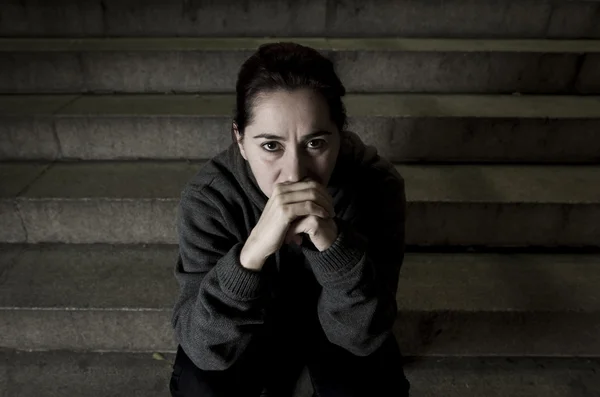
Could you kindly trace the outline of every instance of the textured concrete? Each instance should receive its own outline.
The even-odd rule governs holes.
[[[5,117],[0,120],[0,160],[51,160],[63,157],[60,152],[59,145],[53,126],[53,119],[48,117]]]
[[[128,117],[144,115],[163,116],[201,116],[205,117],[218,116],[232,116],[232,111],[235,104],[235,94],[213,94],[155,95],[151,94],[143,95],[115,95],[82,96],[71,102],[56,115],[77,117],[106,115]],[[600,103],[600,97],[582,98],[578,100],[587,112],[594,116],[598,113],[594,102],[586,104],[594,99]]]
[[[16,162],[14,163],[0,163],[0,198],[11,198],[23,193],[25,189],[49,167],[49,163],[37,162]]]
[[[349,92],[379,92],[402,91],[406,92],[523,93],[599,93],[594,84],[595,73],[578,78],[581,54],[595,54],[600,52],[599,41],[529,41],[381,39],[342,40],[304,39],[332,59],[341,78]],[[6,71],[0,81],[0,91],[10,93],[127,92],[159,93],[180,92],[234,92],[238,68],[260,43],[274,39],[223,39],[197,40],[189,39],[161,39],[142,41],[138,39],[116,40],[63,40],[52,43],[47,40],[34,40],[24,43],[9,40],[2,43],[2,51],[7,54],[3,67]],[[584,66],[593,70],[597,62],[584,60]]]
[[[9,0],[3,6],[3,18],[0,35],[7,36],[196,36],[274,35],[285,36],[312,36],[316,35],[351,36],[494,37],[600,37],[596,21],[593,17],[598,11],[597,2],[533,0],[496,2],[492,1],[462,0],[425,2],[414,0],[401,1],[379,0],[366,3],[358,0],[342,1],[310,0],[301,4],[291,1],[256,1],[245,3],[241,6],[235,0],[219,1],[152,1],[152,8],[133,1],[62,1],[60,7],[50,6],[41,1],[28,1],[26,5],[16,0]]]
[[[582,93],[589,94],[596,92],[600,89],[600,55],[596,54],[590,54],[585,57],[585,61],[582,65],[581,70],[579,74],[577,83],[577,87]]]
[[[592,313],[600,311],[600,302],[597,297],[600,293],[597,287],[600,283],[600,256],[581,254],[480,254],[418,253],[407,252],[402,269],[397,298],[399,309],[404,310],[441,311],[445,310],[471,312],[478,312],[577,311]]]
[[[175,242],[176,234],[175,226],[177,199],[91,199],[87,198],[75,199],[58,199],[31,199],[19,201],[18,205],[27,233],[27,242],[32,243],[48,242],[79,243],[105,242],[110,243],[152,243]]]
[[[392,91],[411,92],[478,93],[511,93],[515,92],[543,94],[576,92],[569,87],[576,72],[576,56],[559,54],[487,53],[403,53],[399,52],[381,53],[348,52],[334,54],[336,68],[340,77],[350,92],[388,92]],[[595,92],[587,88],[584,81],[583,85],[589,93]]]
[[[343,99],[351,116],[435,117],[517,118],[595,118],[599,117],[600,96],[532,96],[510,95],[427,95],[395,93],[393,94],[382,94],[348,95]]]
[[[198,160],[211,158],[228,147],[231,142],[230,130],[232,117],[221,117],[171,116],[157,117],[152,116],[112,117],[61,117],[56,119],[57,135],[60,139],[62,158],[69,159],[102,160],[137,159],[167,159],[171,160],[192,159]],[[600,130],[600,118],[597,124]],[[595,151],[593,157],[599,152]]]
[[[553,246],[598,246],[600,218],[599,188],[600,168],[596,166],[404,165],[396,167],[405,179],[408,205],[407,220],[407,243],[411,245]],[[185,184],[201,168],[201,163],[191,162],[108,162],[56,163],[16,199],[26,228],[29,242],[110,243],[176,243],[175,216],[181,190]]]
[[[591,313],[571,312],[552,313],[543,311],[530,313],[505,311],[501,312],[492,312],[444,311],[442,312],[400,312],[395,325],[395,334],[399,341],[402,351],[409,355],[428,356],[521,356],[598,357],[600,352],[597,337],[600,332],[600,317],[598,312]]]
[[[77,93],[85,91],[85,72],[82,71],[78,54],[72,53],[49,54],[26,52],[18,52],[4,55],[0,58],[0,92],[15,93],[35,93],[39,92],[64,93]]]
[[[116,309],[123,308],[144,310],[169,308],[177,297],[178,287],[173,274],[178,252],[178,245],[110,245],[44,244],[40,245],[2,244],[0,248],[0,263],[4,267],[2,271],[2,288],[0,292],[0,307],[26,308],[31,307],[43,308]]]
[[[18,96],[10,95],[0,95],[0,114],[2,117],[11,116],[15,117],[48,116],[53,114],[78,97],[77,95],[22,95]]]
[[[600,281],[599,255],[465,254],[429,254],[407,253],[398,290],[399,317],[396,326],[396,332],[404,352],[409,355],[449,355],[600,356],[600,344],[596,337],[600,331],[600,300],[597,286]],[[0,326],[0,346],[9,348],[150,351],[174,351],[169,318],[179,290],[172,274],[176,261],[177,246],[44,245],[40,246],[13,245],[0,250],[3,289],[0,293],[3,322]]]
[[[407,252],[402,271],[398,293],[398,305],[401,310],[436,311],[448,310],[473,312],[478,311],[574,311],[593,312],[600,311],[597,286],[600,282],[600,256],[589,254],[482,254],[418,253]],[[55,308],[74,307],[85,309],[131,308],[158,309],[168,308],[176,297],[178,288],[172,274],[177,258],[177,245],[24,245],[0,245],[0,263],[14,263],[10,268],[3,270],[3,289],[0,293],[0,307],[28,308]],[[123,288],[126,279],[127,288]]]
[[[600,37],[600,24],[598,24],[598,18],[600,15],[600,3],[593,1],[586,2],[568,1],[569,2],[555,3],[551,19],[548,26],[547,35],[552,38],[587,38]]]
[[[150,353],[135,354],[70,352],[64,351],[42,352],[25,352],[5,350],[0,353],[1,371],[5,373],[0,385],[3,396],[29,397],[42,395],[46,397],[61,397],[67,395],[87,397],[130,396],[143,397],[164,397],[169,395],[168,383],[172,369],[170,362],[174,360],[174,354],[165,354],[166,360],[155,360]]]
[[[600,197],[600,185],[593,182],[600,180],[600,167],[596,166],[522,165],[491,166],[468,165],[437,166],[433,165],[396,165],[397,170],[406,178],[407,200],[414,203],[458,203],[549,204],[598,204]]]
[[[95,199],[104,198],[135,199],[175,199],[179,197],[179,191],[183,186],[200,168],[201,163],[181,162],[153,162],[149,161],[129,162],[91,162],[72,162],[54,163],[41,178],[32,185],[22,197],[26,198]],[[21,169],[19,164],[16,169]]]
[[[24,242],[28,241],[25,229],[20,216],[18,212],[16,203],[11,199],[0,199],[0,226],[0,241],[13,243]]]
[[[598,162],[600,158],[600,97],[546,96],[430,95],[388,94],[373,95],[350,94],[345,99],[349,120],[349,129],[359,134],[366,144],[375,146],[381,155],[393,161],[404,162],[420,161],[443,162]],[[231,143],[230,130],[234,97],[229,94],[195,95],[149,95],[82,96],[67,103],[58,98],[54,106],[62,105],[61,110],[52,110],[52,118],[42,115],[43,109],[35,104],[51,98],[40,96],[25,100],[17,96],[0,96],[0,112],[4,111],[0,125],[0,159],[75,159],[98,160],[141,159],[208,159],[225,149]],[[20,116],[11,116],[19,109]]]
[[[578,248],[599,246],[600,222],[600,206],[596,204],[574,205],[546,204],[504,204],[484,203],[472,204],[458,203],[454,204],[439,202],[409,204],[406,226],[406,243],[410,245],[429,246],[526,247],[552,248],[561,247],[569,247]]]
[[[600,317],[598,313],[570,312],[478,312],[456,311],[432,312],[425,311],[411,312],[401,311],[394,331],[404,352],[410,355],[445,356],[493,356],[504,355],[527,356],[583,356],[600,357],[600,343],[597,336],[600,332]],[[175,351],[176,344],[170,324],[171,309],[145,310],[134,308],[130,310],[118,309],[95,310],[67,308],[52,310],[38,309],[2,310],[3,321],[0,325],[0,343],[2,347],[41,350],[71,349],[101,351],[151,351],[160,350]]]
[[[405,365],[406,373],[415,396],[433,397],[438,396],[471,396],[502,397],[506,396],[525,397],[534,396],[589,397],[597,395],[596,391],[600,389],[598,373],[599,360],[565,358],[561,359],[550,359],[546,358],[526,359],[516,358],[442,358],[421,360]]]
[[[360,135],[364,142],[375,147],[379,154],[392,161],[405,163],[410,162],[504,163],[597,163],[600,159],[600,123],[595,120],[577,119],[554,119],[480,118],[420,118],[365,117],[351,119],[350,129]]]
[[[5,350],[0,353],[0,373],[6,374],[1,384],[5,395],[24,397],[38,396],[40,390],[44,390],[44,395],[49,397],[71,395],[96,397],[105,396],[141,396],[155,397],[169,395],[168,386],[175,354],[164,353],[165,360],[155,360],[150,353],[91,353],[62,351],[52,352],[28,352]],[[430,358],[406,362],[405,373],[411,384],[411,395],[432,397],[437,396],[503,397],[508,395],[520,397],[538,397],[541,391],[547,397],[591,397],[600,386],[597,375],[600,365],[597,359],[575,358]]]
[[[540,54],[579,54],[600,52],[599,41],[594,39],[582,40],[507,39],[421,38],[389,37],[357,38],[298,37],[283,39],[278,36],[272,37],[249,37],[242,36],[212,38],[176,37],[143,38],[135,37],[101,38],[21,38],[15,39],[5,38],[0,41],[0,51],[6,53],[20,53],[24,52],[39,53],[55,52],[62,53],[83,53],[106,52],[125,53],[138,52],[142,53],[174,51],[181,52],[206,52],[210,53],[231,52],[253,52],[262,44],[283,41],[292,41],[321,50],[324,54],[341,51],[351,52],[370,51],[440,52],[446,53],[503,52],[533,53]]]
[[[97,242],[126,243],[131,242],[174,242],[176,207],[181,189],[199,168],[199,164],[131,162],[118,164],[86,162],[75,166],[68,164],[56,164],[17,201],[27,232],[28,242],[63,242],[74,243]]]
[[[101,1],[61,1],[59,6],[40,0],[29,1],[25,3],[17,0],[5,0],[3,4],[1,35],[20,36],[65,36],[96,35],[103,31],[102,10]]]

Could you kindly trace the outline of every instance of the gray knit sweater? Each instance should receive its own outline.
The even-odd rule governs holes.
[[[231,366],[242,354],[254,337],[272,332],[299,332],[313,317],[330,341],[357,355],[364,356],[376,350],[390,334],[397,314],[396,291],[405,248],[405,197],[404,180],[391,163],[379,156],[373,147],[364,145],[356,134],[346,130],[343,135],[339,156],[327,190],[333,197],[339,236],[330,248],[320,253],[306,237],[302,246],[286,245],[269,257],[260,271],[246,269],[240,265],[240,252],[251,231],[258,221],[268,199],[261,191],[247,163],[234,143],[207,162],[183,188],[177,214],[179,254],[174,273],[180,287],[180,294],[174,306],[171,321],[176,340],[197,367],[206,370],[222,370]]]

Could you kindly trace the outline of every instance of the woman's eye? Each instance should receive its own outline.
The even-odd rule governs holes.
[[[264,144],[262,146],[266,151],[271,152],[275,152],[277,142],[268,142]],[[273,150],[268,149],[267,146],[270,145],[275,145],[275,148],[272,148]]]
[[[322,148],[325,143],[325,141],[321,139],[319,139],[315,140],[309,141],[309,149],[313,150],[317,150],[322,149]],[[278,142],[267,142],[262,145],[261,145],[267,152],[271,152],[273,153],[278,151],[277,146]],[[316,145],[314,144],[317,143]]]
[[[309,147],[312,149],[320,149],[325,142],[324,140],[320,139],[316,140],[313,140],[308,143],[312,143],[317,142],[320,144],[318,145]]]

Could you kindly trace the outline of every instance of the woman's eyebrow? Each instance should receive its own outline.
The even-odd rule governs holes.
[[[305,141],[316,138],[321,136],[332,135],[332,132],[323,130],[319,130],[306,135],[303,140]],[[258,135],[254,136],[254,140],[255,139],[263,138],[272,140],[285,141],[285,138],[279,135],[263,133]]]

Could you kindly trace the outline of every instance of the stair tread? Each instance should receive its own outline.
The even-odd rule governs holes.
[[[469,358],[424,358],[405,364],[404,371],[411,384],[411,394],[422,396],[506,396],[531,397],[543,395],[549,397],[586,397],[594,394],[600,387],[600,360],[587,358],[531,358],[509,357]],[[151,397],[168,395],[168,384],[172,369],[173,353],[163,353],[164,360],[154,359],[152,353],[124,353],[110,352],[98,353],[67,351],[30,352],[7,350],[0,352],[0,371],[12,374],[2,386],[6,395],[37,396],[42,389],[46,396],[76,395],[81,396],[146,396]]]
[[[599,314],[600,308],[600,254],[564,254],[412,253],[408,252],[403,265],[397,296],[399,311],[498,312],[574,312]],[[134,311],[155,310],[170,311],[177,297],[178,287],[173,274],[177,256],[177,245],[64,245],[60,244],[20,245],[2,244],[0,248],[3,287],[0,291],[0,308],[7,310],[130,310]]]
[[[415,165],[396,164],[397,169],[406,181],[407,202],[485,203],[572,204],[600,204],[600,165]],[[203,161],[145,161],[95,161],[42,163],[14,162],[0,162],[0,197],[8,198],[20,191],[19,200],[47,199],[159,199],[178,200],[183,187],[202,167]],[[37,179],[29,184],[20,176],[28,174],[29,180],[37,173]],[[23,191],[25,185],[29,186]]]
[[[0,38],[0,52],[99,51],[253,51],[262,44],[277,41],[291,41],[310,46],[318,50],[341,51],[358,51],[463,52],[524,52],[547,53],[600,53],[600,40],[516,39],[480,39],[383,37],[369,38],[279,37],[271,38],[249,37],[213,38],[203,37],[147,38],[135,37],[122,37],[118,38]]]
[[[369,116],[380,117],[443,117],[547,118],[552,119],[575,118],[600,118],[600,96],[500,95],[420,94],[395,93],[397,94],[349,94],[343,97],[349,117]],[[52,115],[63,117],[92,116],[194,116],[203,117],[208,116],[229,117],[235,101],[234,94],[170,94],[166,95],[150,94],[74,95],[59,94],[53,95],[0,95],[0,116],[19,116]]]

